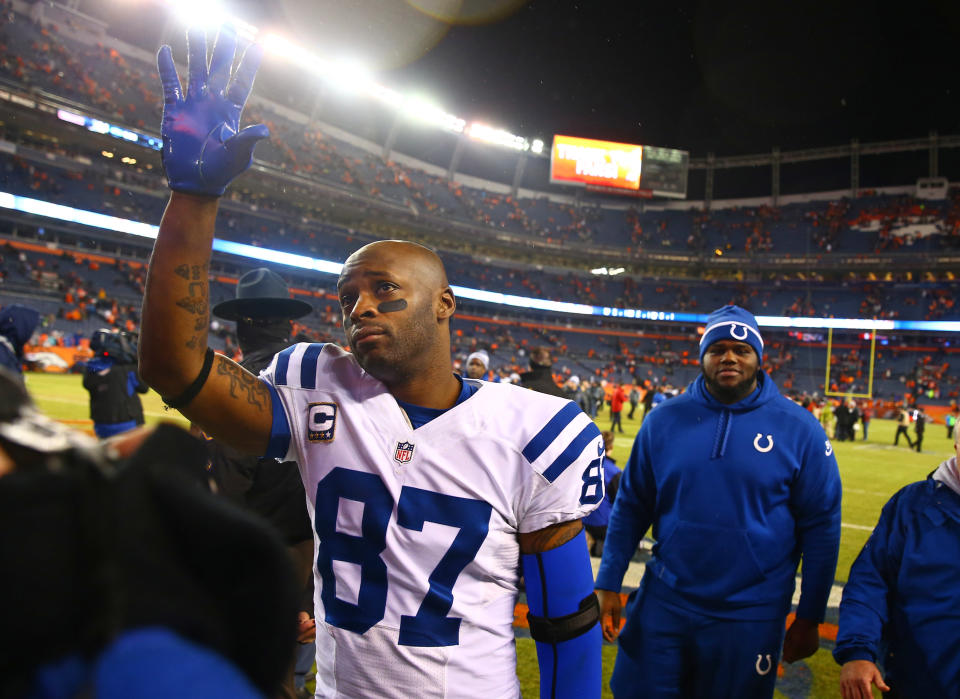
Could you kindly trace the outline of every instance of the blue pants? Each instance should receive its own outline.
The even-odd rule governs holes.
[[[307,676],[312,668],[315,656],[315,642],[311,642],[306,644],[298,644],[296,653],[296,657],[294,671],[294,685],[296,689],[300,689],[304,688]]]
[[[679,699],[768,699],[773,696],[785,625],[785,619],[750,621],[720,619],[696,614],[659,600],[642,588],[623,629],[630,639],[630,651],[619,648],[610,686],[616,699],[664,698]]]

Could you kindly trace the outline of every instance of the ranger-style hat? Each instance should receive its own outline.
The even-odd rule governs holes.
[[[313,310],[311,305],[307,302],[291,298],[288,285],[278,274],[266,268],[257,268],[246,273],[238,280],[236,298],[222,302],[213,307],[212,312],[215,316],[227,320],[236,320],[246,317],[260,319],[272,318],[279,319],[295,319],[308,314]]]

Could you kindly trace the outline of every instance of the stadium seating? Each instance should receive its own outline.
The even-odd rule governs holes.
[[[955,192],[948,201],[931,205],[906,195],[891,196],[879,195],[850,200],[810,202],[781,206],[720,208],[708,214],[686,211],[587,204],[575,206],[542,196],[526,197],[495,193],[505,182],[491,182],[488,190],[467,186],[380,157],[380,148],[371,143],[368,150],[324,132],[322,124],[308,120],[304,108],[266,83],[262,90],[275,101],[260,100],[247,109],[246,120],[268,123],[273,137],[258,148],[257,157],[281,170],[332,183],[363,195],[403,205],[418,214],[431,214],[544,240],[575,244],[589,243],[633,252],[665,250],[736,253],[860,253],[905,251],[920,253],[960,245],[960,199]],[[132,127],[154,131],[161,117],[156,67],[137,56],[125,55],[84,34],[81,27],[39,26],[20,14],[9,11],[0,27],[0,78],[22,87],[37,87],[87,106],[93,111]],[[918,234],[925,226],[935,229],[932,235]],[[299,121],[289,117],[300,110]]]

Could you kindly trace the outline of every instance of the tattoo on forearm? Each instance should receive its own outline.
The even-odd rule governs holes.
[[[189,268],[187,264],[181,264],[175,268],[174,273],[183,278],[188,280],[190,279]]]
[[[232,398],[239,398],[246,397],[247,403],[255,406],[262,412],[268,408],[270,399],[267,388],[260,380],[228,360],[217,357],[216,368],[218,375],[225,376],[230,379],[230,393]]]
[[[176,305],[186,310],[190,313],[196,315],[206,315],[207,311],[207,300],[204,298],[186,297],[176,301]]]
[[[195,315],[206,316],[208,309],[208,302],[209,294],[208,285],[205,279],[206,265],[192,265],[189,275],[185,265],[181,265],[175,269],[176,275],[186,278],[192,277],[194,281],[190,281],[187,296],[176,301],[176,305]]]

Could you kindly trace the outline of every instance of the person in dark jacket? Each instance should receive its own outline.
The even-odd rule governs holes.
[[[853,441],[854,437],[853,426],[858,418],[853,411],[848,401],[841,401],[835,412],[836,424],[836,429],[835,436],[837,441]]]
[[[960,607],[956,593],[960,569],[960,434],[954,437],[955,456],[945,461],[924,481],[912,483],[899,491],[884,506],[877,525],[852,566],[840,606],[838,634],[833,656],[842,666],[840,680],[843,699],[869,699],[872,684],[885,692],[890,690],[903,699],[925,699],[931,697],[956,697],[960,691]],[[877,667],[882,663],[885,675]]]
[[[633,386],[630,391],[628,397],[630,405],[630,412],[628,415],[628,419],[633,419],[640,400],[640,393],[637,387]]]
[[[312,590],[313,533],[306,507],[306,496],[299,470],[294,462],[283,462],[251,456],[220,442],[207,440],[211,473],[221,494],[267,520],[280,535],[288,547],[295,564],[298,583]],[[210,310],[218,318],[235,321],[239,345],[243,355],[240,365],[256,375],[266,367],[276,353],[291,345],[292,320],[305,316],[314,310],[309,303],[291,298],[288,285],[278,274],[266,268],[258,268],[246,273],[238,280],[235,298],[217,304]],[[307,638],[314,627],[312,594],[305,594],[300,601],[301,640]],[[293,678],[289,676],[283,690],[289,695],[293,692]],[[312,660],[313,653],[311,649],[305,656]]]
[[[23,349],[25,344],[31,337],[39,322],[39,312],[31,308],[18,304],[11,304],[0,309],[0,365],[6,368],[15,374],[22,377]]]
[[[624,470],[608,526],[601,564],[596,578],[605,639],[612,641],[619,636],[619,649],[610,685],[617,699],[646,696],[755,698],[772,697],[782,648],[782,661],[791,662],[810,656],[819,648],[818,624],[822,621],[835,573],[840,537],[841,482],[832,446],[814,416],[782,395],[762,369],[763,341],[753,315],[740,307],[727,306],[711,313],[700,343],[701,374],[683,395],[663,403],[644,421]],[[625,610],[626,624],[618,635],[621,612],[620,591],[623,577],[641,539],[651,523],[656,542],[639,590],[630,596]],[[798,566],[803,561],[801,593],[795,619],[784,636],[785,618],[790,611]]]
[[[553,380],[552,369],[553,360],[548,349],[544,347],[536,347],[531,349],[529,361],[531,370],[520,375],[520,386],[543,393],[560,397],[566,397],[562,388]]]
[[[144,414],[140,395],[150,390],[140,378],[137,371],[136,345],[134,339],[125,333],[112,332],[106,328],[94,332],[90,347],[97,354],[87,363],[82,386],[88,391],[90,398],[90,416],[93,421],[95,434],[102,439],[131,430],[144,423]]]
[[[915,449],[919,453],[922,449],[922,445],[926,424],[928,420],[926,413],[915,404],[913,407],[913,417],[915,421],[914,426],[916,437],[914,444]]]
[[[206,455],[201,442],[170,423],[119,435],[103,444],[36,411],[17,376],[0,367],[0,571],[0,698],[97,696],[101,699],[195,698],[217,696],[257,699],[274,696],[289,661],[295,630],[296,590],[288,557],[277,535],[258,519],[210,493],[200,475]]]
[[[612,456],[615,440],[613,431],[604,431],[602,434],[605,450],[602,467],[604,480],[604,497],[597,509],[582,519],[587,533],[587,540],[591,555],[597,556],[601,555],[610,515],[619,485],[622,473]]]
[[[293,462],[280,463],[247,455],[213,440],[208,440],[211,459],[211,472],[220,492],[232,500],[253,510],[272,522],[288,545],[295,546],[313,538],[305,506],[305,495],[298,469]],[[235,298],[217,304],[211,309],[214,315],[225,320],[235,321],[239,345],[243,355],[242,366],[256,375],[267,366],[275,354],[291,344],[292,320],[310,313],[313,307],[307,302],[291,298],[287,284],[278,274],[266,268],[258,268],[244,274],[238,281]]]

